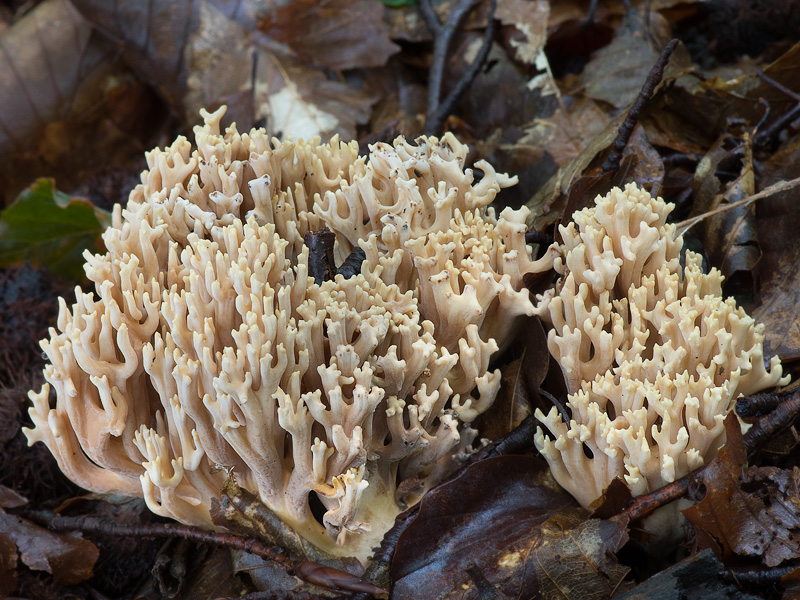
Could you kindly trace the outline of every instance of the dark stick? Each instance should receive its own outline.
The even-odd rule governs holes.
[[[778,135],[782,131],[800,115],[800,104],[797,104],[789,111],[777,119],[771,124],[764,129],[759,131],[754,140],[755,145],[759,147],[764,147],[769,145]]]
[[[634,498],[624,511],[632,521],[640,519],[649,514],[660,507],[685,496],[695,478],[699,479],[707,465],[669,484],[650,493]]]
[[[557,409],[562,420],[565,424],[569,424],[571,420],[571,417],[563,403],[556,397],[539,386],[538,386],[536,392],[548,399]]]
[[[335,234],[325,226],[316,231],[307,232],[304,237],[304,243],[309,249],[308,265],[309,275],[314,278],[316,284],[320,284],[325,281],[334,279],[336,275],[341,274],[347,279],[360,273],[362,264],[366,257],[365,252],[359,247],[354,248],[339,268],[335,267],[334,254]]]
[[[434,34],[436,36],[442,31],[443,27],[432,7],[431,0],[420,0],[419,4],[421,13],[428,27]]]
[[[760,416],[769,413],[785,401],[785,398],[775,393],[758,393],[745,397],[741,397],[736,401],[735,410],[737,415],[744,418]]]
[[[454,34],[463,19],[467,15],[475,0],[460,0],[443,25],[438,19],[429,0],[420,0],[420,8],[428,26],[434,34],[434,47],[428,87],[428,116],[432,116],[438,108],[441,95],[442,81],[448,51]]]
[[[662,161],[665,165],[682,164],[697,164],[703,157],[694,153],[683,153],[677,152],[672,154],[662,157]]]
[[[744,442],[749,452],[755,450],[781,430],[790,425],[800,412],[800,392],[796,392],[782,403],[772,412],[755,423],[744,436]]]
[[[761,80],[777,89],[798,102],[795,106],[786,113],[777,119],[765,129],[758,132],[755,137],[754,142],[755,146],[762,148],[769,146],[786,127],[795,120],[800,113],[800,94],[794,92],[770,77],[760,70],[758,70],[757,75]]]
[[[760,69],[755,72],[759,78],[766,83],[777,89],[786,95],[798,102],[800,102],[800,94],[797,93],[787,88],[782,84],[767,75]]]
[[[540,232],[535,230],[530,230],[525,232],[525,240],[526,244],[530,244],[549,245],[553,243],[554,239],[552,235],[544,232]]]
[[[798,568],[796,564],[787,566],[775,567],[761,570],[755,570],[751,569],[745,570],[727,570],[720,572],[721,578],[726,581],[738,582],[752,584],[773,584],[779,582],[781,578]]]
[[[277,546],[266,544],[254,538],[246,538],[231,534],[208,531],[180,524],[170,523],[131,526],[119,524],[111,520],[88,516],[69,517],[55,515],[45,511],[34,510],[25,512],[23,516],[41,525],[58,530],[72,530],[116,536],[155,537],[181,538],[196,542],[218,545],[241,550],[278,564],[297,577],[315,585],[333,590],[343,590],[382,595],[385,591],[347,572],[304,561],[294,561],[288,557],[283,549]]]
[[[588,9],[586,18],[583,24],[583,27],[586,28],[594,24],[594,20],[596,13],[598,2],[598,0],[591,0],[590,3],[589,9]]]
[[[476,600],[498,600],[505,597],[486,577],[481,569],[471,560],[465,570],[472,580],[477,591]]]
[[[471,83],[482,67],[489,53],[494,32],[494,14],[496,10],[496,0],[490,0],[490,7],[487,25],[484,31],[481,48],[472,63],[461,76],[456,84],[447,96],[438,106],[434,114],[426,118],[426,130],[432,133],[440,131],[446,118],[453,109],[458,100]]]
[[[316,284],[320,284],[335,277],[336,271],[333,254],[335,239],[335,235],[331,230],[323,226],[320,230],[306,233],[304,237],[304,243],[309,248],[308,267],[309,275],[314,278]]]
[[[445,100],[441,101],[443,78],[449,50],[453,36],[463,20],[472,8],[476,0],[460,0],[443,25],[439,20],[432,7],[431,0],[420,0],[420,10],[427,25],[434,34],[434,48],[428,82],[428,102],[425,129],[428,133],[438,133],[441,129],[445,119],[461,95],[465,91],[480,69],[488,54],[493,34],[493,18],[497,0],[490,0],[490,13],[481,48],[476,58],[470,66],[462,75]]]
[[[612,148],[611,152],[602,166],[602,174],[618,169],[622,158],[622,154],[632,134],[644,105],[651,99],[656,87],[662,80],[665,67],[678,43],[678,39],[673,39],[666,46],[648,75],[641,90],[624,121],[620,127]]]
[[[346,279],[361,273],[361,267],[366,257],[365,251],[359,247],[355,247],[350,254],[338,268],[336,273],[341,275]]]

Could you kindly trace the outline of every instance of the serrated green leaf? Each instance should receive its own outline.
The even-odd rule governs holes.
[[[111,215],[82,198],[72,197],[57,190],[52,179],[41,178],[21,193],[11,205],[0,213],[0,266],[8,266],[28,260],[67,277],[78,279],[82,276],[83,252],[87,248],[95,251],[102,247],[100,235],[111,222]]]

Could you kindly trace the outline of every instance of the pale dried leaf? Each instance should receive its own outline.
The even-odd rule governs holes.
[[[50,532],[24,520],[0,510],[0,536],[15,543],[22,560],[30,569],[44,571],[52,574],[62,584],[75,584],[90,578],[99,553],[96,547],[90,541]]]
[[[285,137],[309,139],[318,136],[324,139],[338,133],[345,141],[356,137],[356,125],[367,122],[374,99],[364,92],[337,81],[328,80],[322,73],[290,58],[283,58],[269,52],[259,52],[257,58],[256,78],[254,94],[254,101],[256,118],[266,118],[268,132]]]
[[[97,72],[107,66],[110,55],[107,48],[92,36],[92,27],[67,0],[48,0],[40,4],[2,35],[0,57],[0,156],[4,157],[35,147],[48,123],[81,111],[84,105],[94,101],[87,97],[77,100],[79,89],[89,90],[89,95],[96,99],[103,92],[86,84],[92,82]]]

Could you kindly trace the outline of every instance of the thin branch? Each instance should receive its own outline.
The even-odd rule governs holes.
[[[731,570],[725,570],[720,572],[720,577],[724,580],[739,583],[762,585],[768,585],[778,583],[782,578],[798,568],[797,564],[763,569]]]
[[[490,0],[490,7],[487,24],[484,32],[481,46],[479,51],[472,63],[461,76],[446,98],[440,103],[432,117],[426,118],[426,129],[431,132],[438,132],[449,114],[455,106],[458,100],[474,79],[484,64],[490,50],[494,32],[494,16],[497,5],[496,0]]]
[[[420,8],[428,26],[434,34],[434,47],[428,85],[428,119],[438,110],[445,66],[450,45],[453,37],[462,20],[466,17],[475,0],[460,0],[448,17],[444,24],[439,21],[431,5],[431,0],[420,0]]]
[[[264,543],[254,538],[246,538],[232,534],[214,532],[175,523],[165,523],[130,526],[120,524],[111,520],[88,516],[59,516],[46,511],[33,510],[23,513],[24,517],[43,526],[58,530],[72,530],[116,536],[181,538],[196,542],[217,545],[241,550],[278,564],[290,573],[307,582],[332,590],[362,592],[370,594],[386,594],[385,590],[371,584],[347,572],[305,561],[293,561],[282,548]]]
[[[494,14],[496,7],[496,0],[490,0],[490,10],[481,48],[472,64],[465,71],[443,101],[441,100],[444,74],[452,38],[463,20],[472,8],[477,0],[460,0],[444,22],[439,21],[431,5],[431,0],[420,0],[420,10],[427,25],[434,34],[434,47],[428,83],[428,100],[425,130],[429,133],[438,133],[441,129],[445,119],[453,107],[479,71],[488,55],[494,30]]]
[[[785,87],[784,85],[765,74],[761,69],[756,71],[757,76],[763,81],[768,84],[795,100],[795,101],[800,102],[800,94],[797,93]]]
[[[759,131],[754,140],[754,144],[759,147],[769,146],[776,137],[790,124],[800,115],[800,104],[796,104],[791,110],[781,116],[765,128]]]
[[[669,484],[650,493],[634,498],[624,511],[632,522],[644,517],[651,513],[658,508],[685,496],[689,489],[691,484],[702,479],[702,474],[707,465]]]
[[[780,181],[772,185],[758,193],[735,202],[722,205],[717,208],[686,220],[677,223],[677,228],[676,235],[681,236],[693,226],[706,218],[740,206],[748,205],[756,201],[774,194],[792,189],[800,185],[800,178],[787,181]],[[732,186],[723,196],[723,201],[728,199],[729,195],[736,189]]]
[[[750,452],[759,447],[769,439],[775,435],[780,431],[791,424],[800,412],[800,393],[796,393],[775,408],[771,413],[763,417],[750,428],[744,436],[744,441],[746,446]]]
[[[735,404],[735,410],[737,415],[742,418],[756,417],[764,415],[774,410],[785,401],[785,398],[775,393],[764,392],[766,393],[757,393],[750,396],[743,396],[738,399]]]
[[[602,173],[604,174],[619,168],[623,152],[635,128],[644,105],[651,99],[655,89],[662,80],[665,67],[678,43],[678,39],[673,39],[666,46],[648,75],[640,92],[619,129],[618,134],[613,144],[611,152],[602,166]]]
[[[756,73],[761,80],[798,102],[795,106],[786,113],[777,119],[765,129],[757,134],[754,139],[754,145],[761,148],[768,146],[773,143],[773,141],[789,124],[795,120],[800,111],[800,94],[789,89],[779,82],[767,75],[762,70],[758,70]]]
[[[432,7],[431,0],[420,0],[419,4],[422,15],[428,27],[435,35],[439,35],[443,28],[442,24],[439,20],[435,12]]]

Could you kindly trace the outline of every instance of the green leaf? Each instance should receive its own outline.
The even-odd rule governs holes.
[[[83,250],[88,249],[95,251],[102,248],[101,234],[111,222],[111,214],[96,207],[86,199],[73,197],[56,190],[52,179],[41,178],[20,194],[12,204],[0,213],[0,266],[8,266],[28,260],[38,265],[43,265],[52,271],[79,280],[83,274]]]

